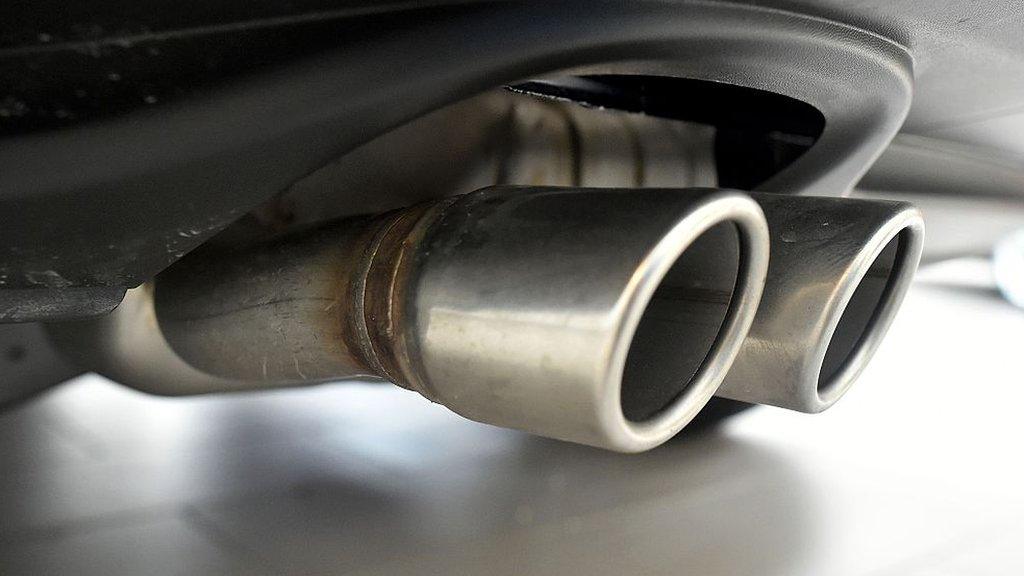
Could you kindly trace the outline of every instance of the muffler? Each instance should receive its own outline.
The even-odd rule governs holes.
[[[677,433],[714,394],[735,357],[754,318],[768,264],[768,230],[759,206],[743,193],[712,190],[632,190],[498,187],[372,217],[354,218],[289,239],[228,252],[201,248],[156,278],[156,324],[177,357],[219,381],[282,385],[354,378],[382,378],[414,391],[471,419],[560,439],[629,452],[650,449]]]
[[[868,362],[882,340],[911,283],[923,250],[923,224],[920,212],[907,203],[755,193],[751,196],[761,205],[769,224],[771,251],[769,271],[757,316],[738,356],[717,394],[722,397],[816,413],[830,407],[846,392]]]

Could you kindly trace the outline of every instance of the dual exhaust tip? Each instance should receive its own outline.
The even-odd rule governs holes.
[[[817,413],[835,402],[849,387],[874,352],[908,288],[922,248],[923,225],[918,211],[903,203],[745,193],[719,190],[522,188],[496,187],[375,217],[349,220],[308,234],[290,247],[260,246],[232,255],[199,252],[184,259],[157,278],[151,338],[192,368],[216,381],[279,385],[375,376],[414,390],[470,419],[556,438],[630,453],[652,448],[678,433],[714,395]],[[105,349],[109,366],[131,351]]]

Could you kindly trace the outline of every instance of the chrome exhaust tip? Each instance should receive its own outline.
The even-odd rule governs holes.
[[[876,351],[903,300],[913,278],[923,250],[924,225],[919,211],[907,203],[769,194],[752,194],[761,206],[769,223],[771,242],[771,261],[761,304],[747,339],[717,395],[723,397],[813,413],[824,411],[846,393]]]
[[[742,193],[714,191],[498,188],[466,196],[442,216],[423,251],[425,255],[410,303],[414,315],[407,348],[416,351],[416,365],[404,370],[413,389],[471,419],[555,438],[627,452],[643,451],[666,441],[686,425],[713,396],[733,360],[754,317],[768,261],[767,232],[759,207]]]
[[[684,427],[715,393],[754,320],[768,264],[768,230],[761,208],[744,193],[713,190],[636,190],[496,187],[375,217],[350,219],[301,237],[224,253],[214,248],[187,256],[156,279],[156,325],[175,355],[200,372],[231,382],[251,382],[253,388],[371,377],[390,380],[471,419],[554,438],[626,452],[644,451],[666,441]]]

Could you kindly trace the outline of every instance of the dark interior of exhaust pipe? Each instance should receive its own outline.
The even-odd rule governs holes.
[[[696,239],[678,258],[661,282],[647,306],[637,328],[627,356],[621,384],[621,407],[624,415],[629,421],[642,422],[655,416],[688,388],[716,340],[729,311],[739,272],[741,258],[739,232],[734,223],[724,222],[713,226]]]
[[[869,335],[882,308],[889,295],[907,232],[903,231],[892,238],[879,254],[855,290],[841,317],[827,348],[819,375],[818,384],[819,394],[826,393],[836,376],[841,372],[865,339]]]

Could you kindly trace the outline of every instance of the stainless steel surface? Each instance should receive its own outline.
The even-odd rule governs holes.
[[[714,393],[732,361],[756,310],[767,262],[766,229],[759,208],[743,194],[708,190],[597,190],[556,189],[527,195],[515,191],[467,197],[463,215],[444,219],[428,249],[433,257],[425,259],[414,298],[416,334],[414,345],[420,351],[423,380],[417,390],[471,419],[531,431],[547,436],[628,451],[644,450],[665,441],[689,422]]]
[[[808,412],[823,411],[843,395],[869,360],[897,309],[919,261],[923,243],[922,217],[903,204],[881,202],[875,205],[814,197],[754,193],[754,198],[771,208],[772,252],[768,283],[774,300],[763,303],[739,366],[733,369],[720,396],[756,403],[767,403]],[[702,126],[588,108],[570,103],[509,97],[517,145],[508,147],[506,163],[516,166],[505,178],[514,184],[520,178],[536,183],[565,181],[603,187],[697,185],[714,186],[714,130]],[[956,158],[959,166],[975,167],[968,177],[976,180],[989,197],[1001,191],[1006,205],[1015,206],[1014,172],[1000,171],[986,175],[960,150],[940,154],[932,148],[904,146],[888,153],[880,170],[862,183],[869,186],[887,173],[892,181],[914,181],[919,187],[925,175],[896,165],[909,162],[907,154],[931,150],[932,166],[940,159]],[[971,244],[945,226],[931,254],[955,255]],[[927,171],[929,183],[947,172]],[[959,198],[956,203],[961,209],[972,203]],[[990,203],[983,207],[989,213],[999,205]],[[1005,220],[1014,220],[1018,213],[1010,211]],[[933,193],[928,206],[941,201]],[[889,243],[901,232],[900,242]],[[990,233],[977,231],[975,237]]]
[[[729,398],[814,413],[828,408],[847,391],[879,346],[909,287],[922,252],[924,228],[920,214],[908,204],[846,199],[755,194],[769,222],[771,241],[771,260],[765,288],[755,321],[742,349],[717,394]]]
[[[165,337],[173,350],[159,352],[158,358],[182,359],[199,371],[258,387],[373,376],[399,383],[474,420],[622,451],[646,450],[666,440],[686,425],[715,392],[752,322],[767,266],[767,228],[757,204],[741,193],[712,190],[608,190],[504,187],[491,189],[374,218],[349,220],[295,239],[233,252],[212,249],[189,256],[156,280],[156,323],[139,316],[159,346]]]
[[[1014,454],[1024,432],[1021,339],[1024,314],[998,297],[984,261],[964,267],[922,270],[885,342],[855,388],[834,408],[813,418],[787,410],[753,409],[708,434],[690,435],[641,455],[620,455],[473,423],[397,387],[351,384],[190,398],[156,398],[90,374],[0,416],[0,568],[4,576],[221,576],[400,575],[680,576],[1010,576],[1024,573],[1024,465]]]
[[[181,359],[173,350],[164,337],[156,317],[154,306],[152,284],[147,284],[137,288],[128,290],[122,303],[108,315],[92,320],[52,324],[46,327],[47,333],[64,358],[78,366],[80,370],[95,372],[148,393],[171,396],[222,392],[252,389],[252,383],[221,378],[199,371]]]
[[[906,206],[883,202],[870,207],[864,203],[755,193],[755,197],[775,207],[770,278],[775,301],[761,306],[758,334],[746,343],[746,358],[720,395],[749,402],[768,403],[809,412],[822,411],[844,394],[868,360],[894,314],[917,263],[922,242],[920,217],[911,215]],[[495,177],[512,184],[600,186],[604,187],[714,185],[714,131],[708,127],[589,108],[570,103],[505,94],[510,135],[492,131],[492,138],[508,138],[511,142],[490,147],[502,151]],[[976,167],[967,177],[985,184],[982,193],[1011,190],[1014,176],[1005,170],[985,176],[961,151],[935,152],[935,146],[904,146],[888,153],[881,167],[861,184],[868,186],[888,175],[891,182],[935,182],[936,170],[918,172],[898,167],[927,152],[933,166],[941,159],[958,158],[960,166]],[[466,109],[500,111],[501,94],[462,104]],[[949,246],[966,246],[946,228],[932,253],[950,255]],[[898,260],[895,242],[883,256],[881,252],[900,229],[906,228]],[[446,164],[450,169],[473,174],[493,172],[471,165]],[[406,127],[407,132],[434,131],[433,120],[418,127]],[[893,286],[886,285],[894,266]],[[485,165],[495,162],[488,156]]]

